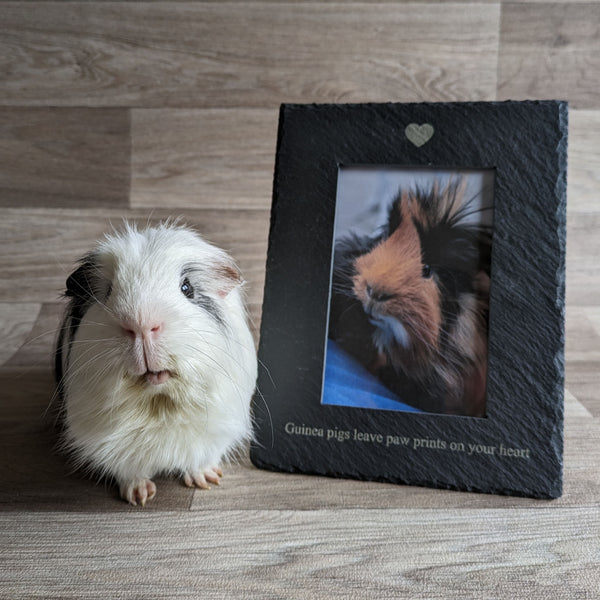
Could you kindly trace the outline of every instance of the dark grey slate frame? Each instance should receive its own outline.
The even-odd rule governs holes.
[[[250,450],[253,464],[266,469],[552,499],[562,494],[566,181],[568,104],[557,101],[521,102],[322,105],[281,105],[259,355],[261,365],[254,404],[255,440]],[[339,165],[367,165],[455,169],[495,169],[494,216],[486,419],[329,406],[320,404],[328,310],[337,177]],[[406,137],[407,125],[431,123],[435,134],[420,147]],[[410,445],[386,445],[387,435],[408,436]],[[327,439],[327,430],[349,431],[348,440]],[[501,455],[501,447],[528,451],[528,457]],[[496,448],[493,455],[468,451],[471,444]],[[370,441],[354,439],[354,432],[366,433]],[[423,447],[413,448],[415,439],[430,440]]]

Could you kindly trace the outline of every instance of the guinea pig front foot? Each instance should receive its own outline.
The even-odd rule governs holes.
[[[119,483],[121,497],[132,505],[135,506],[139,505],[143,506],[156,495],[157,488],[152,480],[139,478],[129,481]]]
[[[201,489],[210,489],[209,482],[220,486],[220,479],[223,475],[222,470],[218,467],[210,467],[212,468],[199,469],[195,471],[191,471],[184,473],[184,482],[187,487],[197,487]]]

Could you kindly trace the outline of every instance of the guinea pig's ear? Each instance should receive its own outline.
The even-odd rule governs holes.
[[[225,261],[217,264],[214,269],[217,277],[217,292],[219,296],[223,298],[227,296],[231,291],[239,286],[243,285],[244,281],[240,271],[233,261]]]
[[[79,267],[67,278],[65,296],[85,301],[94,296],[95,290],[95,283],[98,278],[97,272],[98,268],[97,262],[95,256],[90,254],[82,259]]]

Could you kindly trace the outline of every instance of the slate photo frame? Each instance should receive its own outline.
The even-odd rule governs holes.
[[[255,435],[249,455],[257,467],[271,470],[550,499],[562,494],[566,181],[568,105],[560,101],[509,101],[468,103],[281,105],[280,112],[259,352],[258,390],[253,403]],[[418,367],[398,371],[392,343],[409,349],[418,345],[412,332],[405,341],[404,318],[386,321],[371,305],[392,307],[389,290],[376,292],[372,273],[380,273],[386,245],[395,252],[392,265],[405,258],[410,231],[417,231],[422,246],[407,277],[414,278],[417,267],[427,289],[453,289],[460,302],[451,303],[441,291],[422,320],[425,332],[442,315],[467,315],[464,299],[485,297],[485,356],[479,363],[471,357],[463,363],[484,365],[475,380],[481,404],[447,403],[448,391],[419,378],[416,393],[411,384]],[[346,385],[340,402],[331,402],[327,369],[337,358],[329,353],[337,265],[340,189],[343,184],[359,199],[373,177],[389,183],[371,187],[373,197],[380,195],[379,220],[368,226],[361,249],[351,256],[350,295],[353,308],[368,334],[370,356],[360,366],[395,394],[390,403],[374,405],[345,401],[364,385],[364,377],[357,385],[343,353],[341,382]],[[444,279],[445,242],[431,244],[431,255],[418,223],[431,202],[427,189],[447,198],[460,187],[463,198],[473,176],[485,181],[477,195],[487,190],[491,218],[475,230],[487,232],[486,243],[467,235],[478,259],[465,288]],[[400,406],[394,376],[402,372],[400,389],[409,403]],[[350,220],[352,227],[369,219],[359,211]],[[441,347],[443,334],[438,327],[430,338]],[[398,302],[399,311],[405,310],[405,293]],[[421,197],[409,198],[414,189],[421,189]],[[353,325],[345,331],[362,331]],[[427,402],[443,397],[441,404]]]

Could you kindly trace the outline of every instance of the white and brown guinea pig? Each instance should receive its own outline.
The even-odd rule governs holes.
[[[66,282],[69,303],[56,347],[56,375],[64,412],[64,444],[79,466],[117,481],[121,496],[133,505],[143,505],[157,493],[152,478],[160,473],[181,475],[186,485],[207,488],[209,482],[220,483],[222,461],[240,449],[251,436],[250,402],[256,383],[257,363],[254,343],[246,319],[241,276],[230,255],[210,244],[188,228],[169,222],[144,229],[126,223],[122,230],[106,236],[82,261]]]
[[[484,416],[487,369],[487,329],[491,243],[491,229],[473,217],[483,209],[465,196],[465,179],[453,179],[444,188],[437,182],[427,188],[400,192],[390,206],[387,224],[382,234],[369,238],[349,236],[338,242],[334,265],[334,292],[343,297],[338,302],[337,314],[347,322],[335,325],[332,337],[351,353],[360,356],[367,366],[406,402],[431,412]]]

